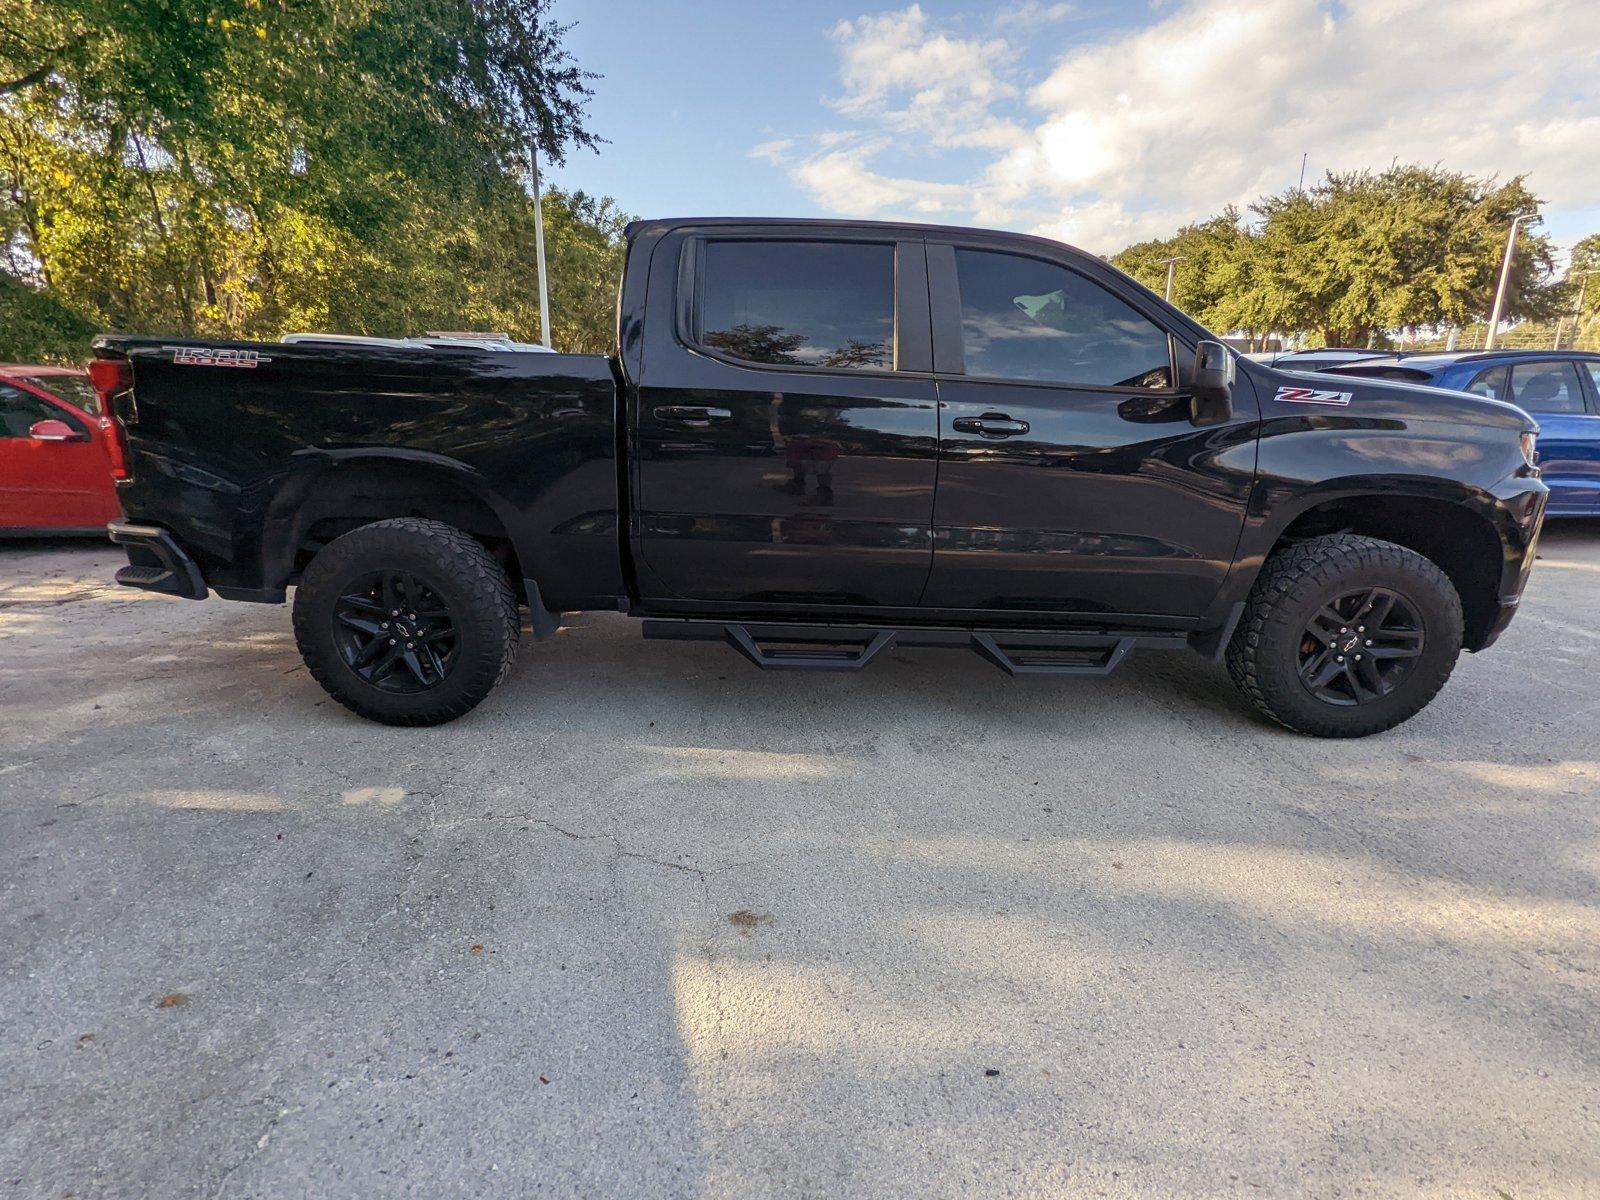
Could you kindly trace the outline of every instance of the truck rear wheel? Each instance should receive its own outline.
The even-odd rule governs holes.
[[[506,676],[514,659],[520,627],[516,597],[507,576],[485,547],[463,531],[434,520],[402,518],[375,522],[341,536],[318,553],[306,568],[295,594],[293,617],[296,641],[311,674],[333,698],[363,717],[390,725],[419,726],[447,723],[472,710]]]
[[[1259,711],[1292,730],[1319,737],[1361,737],[1389,729],[1412,717],[1432,700],[1452,671],[1462,646],[1463,622],[1460,598],[1451,582],[1434,562],[1404,547],[1364,536],[1338,534],[1315,538],[1281,550],[1269,558],[1251,592],[1242,618],[1225,655],[1232,680]]]

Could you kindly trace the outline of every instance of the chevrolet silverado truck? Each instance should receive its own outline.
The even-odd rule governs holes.
[[[762,669],[857,670],[895,647],[969,648],[1011,675],[1108,675],[1134,650],[1188,648],[1223,662],[1250,705],[1293,731],[1328,737],[1371,735],[1412,717],[1440,690],[1461,652],[1487,649],[1513,617],[1529,573],[1546,503],[1531,417],[1508,402],[1388,381],[1298,374],[1243,360],[1179,310],[1095,257],[1034,236],[919,225],[713,218],[647,221],[629,226],[614,354],[492,353],[476,347],[234,343],[114,335],[97,338],[90,373],[116,423],[122,584],[183,597],[293,604],[293,631],[312,676],[349,710],[391,725],[431,725],[462,717],[507,676],[523,630],[547,639],[567,612],[607,609],[641,618],[644,637],[724,641]]]

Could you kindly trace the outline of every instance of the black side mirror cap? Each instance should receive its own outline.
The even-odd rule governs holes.
[[[1230,420],[1233,414],[1232,393],[1235,377],[1235,359],[1226,346],[1216,341],[1200,341],[1197,347],[1190,388],[1191,396],[1191,423],[1197,426],[1219,424]]]

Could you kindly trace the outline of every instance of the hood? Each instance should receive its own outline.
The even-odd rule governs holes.
[[[1462,391],[1384,379],[1331,372],[1306,372],[1283,370],[1241,361],[1238,370],[1250,376],[1261,398],[1264,416],[1292,408],[1356,418],[1413,422],[1423,420],[1467,424],[1516,432],[1537,432],[1539,425],[1527,412],[1509,402]],[[1328,396],[1328,400],[1277,400],[1283,389],[1305,391]]]

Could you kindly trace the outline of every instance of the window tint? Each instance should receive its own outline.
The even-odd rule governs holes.
[[[1508,367],[1500,366],[1488,369],[1478,374],[1467,386],[1465,390],[1476,394],[1498,399],[1507,399],[1507,385]]]
[[[891,245],[808,242],[709,241],[705,247],[701,318],[701,342],[729,356],[759,363],[862,369],[890,369],[893,363],[894,249]]]
[[[99,397],[87,379],[77,375],[25,376],[25,381],[39,390],[46,391],[83,411],[96,416],[101,415]]]
[[[0,437],[26,438],[32,425],[46,419],[68,420],[67,415],[43,399],[16,388],[0,384]]]
[[[1517,363],[1511,369],[1512,401],[1530,412],[1567,413],[1582,413],[1585,409],[1582,390],[1575,366],[1570,362],[1551,362]]]
[[[956,256],[961,299],[963,351],[967,375],[1071,384],[1157,388],[1172,386],[1170,355],[1166,333],[1102,287],[1064,267],[1011,254],[957,249]]]
[[[1596,390],[1600,393],[1600,362],[1586,360],[1584,364],[1590,375]]]

